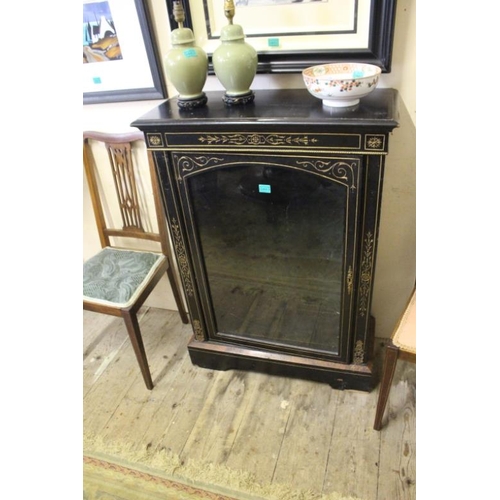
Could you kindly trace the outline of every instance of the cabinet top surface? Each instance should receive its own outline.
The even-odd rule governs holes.
[[[305,89],[278,89],[274,90],[255,90],[255,99],[251,104],[226,106],[222,99],[224,91],[206,91],[208,102],[204,107],[191,110],[180,109],[177,104],[177,97],[170,98],[144,115],[134,121],[131,125],[140,129],[149,127],[168,126],[182,127],[205,126],[209,123],[228,124],[236,125],[241,124],[307,124],[311,125],[353,127],[375,126],[391,130],[398,125],[398,98],[397,91],[393,89],[375,89],[371,94],[361,99],[357,107],[347,108],[330,108],[323,106],[321,100],[313,96]]]

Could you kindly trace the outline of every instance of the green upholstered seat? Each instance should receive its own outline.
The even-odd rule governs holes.
[[[83,295],[84,300],[98,303],[126,307],[134,302],[135,297],[141,292],[147,281],[146,280],[165,259],[164,255],[158,253],[126,250],[106,247],[83,264]]]

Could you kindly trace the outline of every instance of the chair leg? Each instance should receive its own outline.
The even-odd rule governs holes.
[[[131,341],[147,389],[152,390],[153,388],[153,384],[142,338],[136,313],[133,313],[127,310],[122,310],[122,317],[124,318],[129,337]]]
[[[375,418],[374,427],[375,430],[380,430],[382,426],[382,420],[388,399],[397,362],[399,349],[390,342],[386,348],[382,377],[380,384],[379,394],[378,399]]]
[[[181,321],[185,324],[189,323],[189,319],[185,310],[184,305],[177,280],[177,279],[174,273],[171,265],[169,264],[167,271],[167,275],[169,280],[176,304],[181,318]]]

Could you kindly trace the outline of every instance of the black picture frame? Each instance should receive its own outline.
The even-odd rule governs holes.
[[[152,20],[146,0],[127,0],[135,5],[136,13],[142,36],[142,40],[137,40],[138,43],[143,43],[145,50],[148,64],[152,81],[152,85],[147,87],[110,90],[91,92],[83,92],[83,104],[92,104],[133,101],[165,99],[168,96],[166,83],[161,67],[159,54],[153,37]]]
[[[356,48],[326,49],[303,51],[293,51],[279,50],[258,52],[258,73],[298,73],[306,68],[314,65],[346,61],[374,64],[380,67],[384,73],[391,73],[391,67],[397,0],[371,0],[368,47],[362,49]],[[186,16],[184,27],[188,27],[194,30],[193,26],[190,0],[180,0],[184,8]],[[173,17],[173,6],[174,0],[166,0],[171,30],[178,26]],[[211,53],[207,52],[209,59],[209,71],[213,74],[213,69]],[[197,8],[203,8],[205,0],[195,0]],[[251,36],[247,36],[249,42],[251,43]]]

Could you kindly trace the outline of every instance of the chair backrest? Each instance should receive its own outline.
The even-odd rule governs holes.
[[[163,208],[156,179],[153,159],[150,152],[146,152],[143,132],[135,131],[115,134],[106,132],[86,131],[83,135],[83,160],[100,241],[102,247],[116,247],[127,248],[132,240],[139,241],[147,240],[159,243],[164,254],[169,255],[168,239]],[[154,209],[157,227],[153,226],[147,206],[147,194],[139,188],[151,185],[154,202]],[[147,161],[149,170],[149,179],[141,178],[139,160],[141,152]],[[136,243],[129,247],[144,250]],[[107,185],[103,179],[113,179]]]

